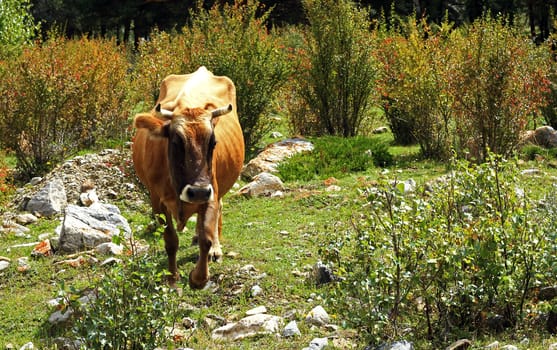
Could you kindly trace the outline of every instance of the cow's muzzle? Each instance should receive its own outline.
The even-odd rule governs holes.
[[[214,197],[214,191],[212,185],[207,185],[202,186],[190,185],[186,185],[183,189],[179,197],[181,201],[189,203],[205,203],[211,201]]]

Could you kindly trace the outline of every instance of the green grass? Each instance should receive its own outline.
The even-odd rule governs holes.
[[[324,305],[336,324],[342,324],[335,311],[328,308],[322,298],[326,297],[328,286],[318,287],[308,279],[294,275],[293,271],[307,272],[320,258],[320,249],[334,235],[350,228],[351,218],[359,213],[364,202],[359,191],[375,181],[383,169],[372,167],[360,172],[349,173],[337,177],[338,192],[327,192],[328,185],[322,180],[286,182],[285,198],[262,198],[246,199],[233,193],[226,196],[224,202],[223,263],[210,263],[212,280],[219,281],[216,292],[191,290],[187,285],[187,275],[194,265],[199,248],[189,245],[195,226],[189,222],[186,232],[180,235],[179,268],[183,278],[179,285],[183,292],[178,301],[193,306],[194,310],[178,310],[180,317],[187,316],[199,321],[199,327],[192,336],[174,345],[191,347],[195,349],[299,349],[307,347],[312,338],[330,336],[332,332],[307,326],[303,320],[307,312],[317,305]],[[54,329],[48,325],[47,320],[52,311],[45,303],[56,296],[62,284],[80,289],[90,287],[91,282],[103,274],[103,269],[90,265],[77,268],[54,265],[65,257],[60,256],[38,259],[30,259],[31,269],[25,273],[17,272],[17,257],[29,256],[32,248],[10,248],[14,245],[37,240],[39,233],[53,232],[59,221],[42,219],[38,224],[32,225],[29,239],[0,234],[0,255],[10,258],[12,263],[9,269],[0,274],[0,350],[10,343],[17,348],[32,340],[38,348],[48,347],[53,336],[62,334],[64,329]],[[233,343],[215,344],[211,339],[211,330],[200,325],[205,316],[213,314],[237,321],[250,309],[260,305],[266,306],[270,314],[281,316],[293,312],[303,336],[289,339],[264,336]],[[394,155],[395,164],[387,170],[402,180],[413,178],[420,185],[444,173],[447,166],[443,163],[421,160],[416,147],[391,147],[389,151]],[[130,223],[136,239],[148,242],[158,267],[162,272],[167,267],[160,227],[154,234],[147,228],[152,221],[148,205],[139,206],[128,203],[117,203]],[[525,184],[542,194],[543,189],[552,184],[557,171],[549,161],[543,162],[530,161],[523,164],[523,168],[538,167],[544,172],[538,177],[525,177]],[[528,334],[530,345],[519,349],[547,349],[548,345],[557,341],[541,332]],[[508,343],[518,345],[520,339],[514,339],[512,333],[488,337],[476,336],[475,345],[480,346],[497,339],[503,345]],[[238,270],[248,264],[254,265],[259,275],[266,274],[260,279],[237,275]],[[263,293],[255,297],[250,296],[251,287],[256,284],[263,288]],[[351,332],[348,337],[361,348],[365,345]],[[416,342],[416,348],[427,348],[426,340]],[[238,253],[235,257],[227,256],[230,252]]]

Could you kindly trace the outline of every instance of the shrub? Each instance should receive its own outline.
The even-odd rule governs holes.
[[[373,166],[387,166],[392,164],[393,160],[392,156],[388,150],[388,144],[375,138],[356,137],[350,138],[345,138],[334,136],[317,138],[313,140],[314,146],[314,150],[310,152],[296,155],[279,164],[278,168],[281,179],[285,181],[308,181],[316,178],[323,179],[334,176],[342,176],[352,172],[364,171]]]
[[[125,104],[127,82],[126,75],[128,65],[123,50],[111,40],[82,38],[78,40],[68,40],[54,35],[41,45],[26,48],[18,58],[5,63],[6,71],[0,85],[0,142],[2,147],[13,150],[17,158],[17,169],[26,177],[43,173],[67,156],[84,148],[95,147],[97,140],[122,137],[128,127],[127,112]]]
[[[394,29],[381,34],[384,38],[375,53],[382,66],[378,87],[387,119],[397,143],[405,145],[417,142],[424,156],[429,158],[446,159],[450,158],[451,140],[453,132],[451,109],[451,98],[448,93],[448,82],[444,71],[448,65],[450,45],[449,34],[452,29],[446,22],[436,31],[432,30],[424,20],[418,22],[410,17],[398,30]]]
[[[316,0],[306,0],[304,5],[310,25],[306,44],[307,50],[299,50],[302,62],[296,76],[297,82],[294,86],[297,94],[306,104],[294,104],[295,109],[291,110],[295,115],[296,124],[307,130],[312,131],[314,126],[303,127],[305,119],[308,124],[317,121],[320,133],[347,137],[356,135],[364,118],[370,117],[369,112],[376,72],[371,53],[374,46],[372,37],[369,31],[368,11],[356,8],[350,1]],[[308,109],[311,113],[308,118]]]
[[[453,37],[452,47],[456,48],[457,62],[447,73],[446,79],[450,84],[451,95],[454,99],[453,108],[455,115],[457,146],[457,152],[462,155],[469,151],[470,156],[480,162],[485,160],[489,151],[506,156],[513,154],[517,149],[520,138],[531,120],[533,114],[544,104],[549,84],[549,53],[546,46],[537,47],[527,38],[520,35],[515,28],[504,25],[502,19],[494,19],[488,15],[474,23]]]
[[[404,193],[402,184],[385,177],[377,185],[364,191],[367,200],[360,213],[354,215],[352,229],[339,234],[322,250],[327,262],[332,263],[341,280],[328,292],[328,299],[347,321],[348,325],[362,330],[370,342],[378,343],[386,339],[396,339],[404,329],[407,337],[442,342],[456,332],[477,331],[488,332],[488,320],[496,314],[508,323],[518,327],[528,321],[529,314],[538,312],[531,291],[535,286],[552,285],[555,262],[555,224],[552,219],[555,208],[554,201],[539,207],[521,187],[516,164],[491,156],[479,167],[463,161],[454,163],[451,175],[432,183],[429,193]]]
[[[165,344],[169,336],[165,330],[165,326],[172,327],[177,321],[177,307],[178,299],[169,288],[164,285],[164,278],[159,268],[149,255],[145,255],[126,260],[122,265],[111,267],[101,279],[90,286],[89,301],[82,305],[79,300],[81,292],[63,286],[59,293],[64,298],[64,305],[78,311],[78,316],[71,331],[76,338],[82,341],[83,346],[88,349],[152,349]]]
[[[155,103],[158,98],[162,81],[167,76],[171,74],[182,74],[191,73],[190,52],[190,47],[187,45],[185,36],[177,33],[168,33],[163,31],[155,30],[150,33],[149,40],[140,40],[135,55],[135,62],[132,74],[130,98],[133,106],[137,106],[140,112],[153,108]]]

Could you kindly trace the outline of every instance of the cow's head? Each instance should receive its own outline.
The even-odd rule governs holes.
[[[163,109],[158,104],[154,113],[138,114],[134,120],[135,127],[148,129],[152,137],[162,137],[168,139],[168,162],[172,183],[177,194],[181,201],[189,203],[206,203],[214,198],[214,190],[212,184],[212,160],[216,142],[214,130],[220,116],[229,113],[232,109],[232,105],[220,108],[211,105],[204,108],[192,108],[184,107],[178,104],[173,111]],[[210,111],[206,110],[210,107],[214,108]]]

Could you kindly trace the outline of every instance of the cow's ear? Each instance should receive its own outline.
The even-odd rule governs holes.
[[[134,119],[134,126],[138,129],[144,128],[148,130],[152,136],[159,137],[168,137],[168,133],[170,122],[161,120],[149,114],[137,114]]]

